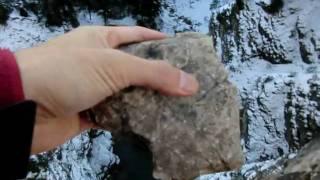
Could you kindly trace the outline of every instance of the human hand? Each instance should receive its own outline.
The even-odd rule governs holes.
[[[198,88],[198,84],[194,77],[183,72],[162,61],[148,61],[138,57],[130,55],[115,49],[120,45],[125,44],[150,40],[163,39],[165,35],[155,31],[140,27],[83,27],[61,36],[37,47],[23,50],[16,53],[17,61],[20,69],[23,85],[25,97],[38,103],[37,115],[32,148],[32,152],[36,153],[51,149],[63,143],[67,140],[85,130],[94,126],[93,124],[80,118],[78,114],[82,111],[92,107],[107,97],[129,86],[142,86],[154,89],[168,95],[187,96],[194,94]]]

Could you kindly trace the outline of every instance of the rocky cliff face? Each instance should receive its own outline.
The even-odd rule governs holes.
[[[38,23],[51,28],[54,27],[63,27],[66,29],[74,28],[80,25],[88,24],[111,25],[138,25],[160,30],[171,33],[185,31],[195,31],[208,32],[208,25],[211,13],[210,8],[211,2],[206,0],[191,0],[187,1],[181,0],[154,0],[150,1],[138,0],[105,0],[101,1],[97,0],[68,0],[70,1],[54,0],[0,0],[0,24],[5,24],[11,21],[9,17],[12,12],[18,13],[21,17],[28,19],[32,16],[36,18]]]
[[[284,179],[282,180],[289,179],[295,179],[293,178],[300,179],[306,179],[315,180],[320,179],[320,138],[318,137],[313,140],[300,150],[300,151],[296,157],[287,161],[284,166],[283,174],[270,176],[265,179],[279,179],[277,180]]]
[[[320,2],[312,0],[308,1],[256,0],[237,0],[217,9],[216,9],[212,17],[210,28],[211,33],[214,37],[214,43],[221,56],[231,73],[231,79],[238,85],[242,108],[243,141],[244,140],[247,162],[252,162],[273,159],[288,153],[294,152],[312,139],[320,131],[319,114],[319,77],[318,77],[320,57],[319,45],[320,41],[320,27],[315,18],[320,15]]]
[[[287,155],[282,157],[275,160],[271,160],[260,163],[253,163],[247,164],[242,167],[240,171],[236,171],[219,173],[213,175],[203,176],[197,179],[206,180],[214,180],[218,179],[239,180],[255,179],[260,180],[318,180],[320,177],[320,171],[319,167],[320,163],[320,137],[316,137],[304,147],[300,149],[298,155]]]
[[[29,173],[27,177],[29,179],[107,179],[109,175],[109,170],[112,165],[119,163],[119,158],[112,153],[113,149],[111,139],[111,134],[105,131],[95,130],[90,130],[76,137],[55,150],[30,157]]]
[[[319,1],[309,1],[253,0],[235,0],[223,6],[216,8],[211,19],[210,31],[213,36],[216,49],[220,52],[221,58],[228,68],[231,74],[230,78],[237,84],[239,91],[239,99],[241,103],[242,134],[247,163],[240,171],[236,172],[223,173],[210,176],[204,179],[217,179],[221,178],[232,179],[298,179],[304,177],[311,177],[310,173],[293,173],[283,172],[287,159],[292,158],[297,151],[320,133],[319,110],[320,103],[319,98],[319,64],[320,60],[319,53],[320,27],[315,18],[320,15],[318,10],[320,6]],[[284,174],[284,177],[270,176],[270,174]]]
[[[290,0],[286,1],[280,0],[236,0],[227,7],[225,7],[217,10],[214,14],[212,19],[210,28],[215,40],[217,47],[224,51],[222,58],[224,62],[231,62],[237,59],[241,62],[251,61],[255,59],[265,60],[273,64],[285,64],[298,63],[302,62],[308,64],[319,62],[320,49],[319,48],[319,25],[316,21],[315,17],[319,16],[317,9],[319,6],[317,1],[308,1],[307,6],[305,1],[300,1]]]

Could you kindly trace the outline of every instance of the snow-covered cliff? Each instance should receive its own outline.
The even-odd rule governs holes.
[[[320,13],[320,2],[315,0],[304,1],[300,0],[236,0],[215,9],[211,19],[210,32],[213,36],[214,44],[230,73],[230,78],[237,86],[239,90],[239,99],[241,103],[242,134],[244,149],[246,156],[246,163],[240,171],[234,172],[217,174],[203,179],[217,179],[221,178],[232,179],[260,179],[267,174],[280,173],[286,160],[292,158],[299,149],[314,138],[320,133],[320,101],[319,97],[320,83],[319,71],[320,57],[320,27],[316,20]]]
[[[214,43],[219,51],[223,61],[229,69],[231,80],[237,84],[242,104],[242,115],[243,138],[247,155],[247,162],[252,162],[272,159],[296,150],[308,142],[320,131],[319,112],[320,105],[319,96],[320,81],[318,76],[320,59],[320,26],[316,19],[320,14],[320,2],[311,0],[307,1],[294,0],[283,1],[279,0],[269,1],[249,0],[245,1],[237,0],[216,10],[211,19],[210,31],[214,38]]]

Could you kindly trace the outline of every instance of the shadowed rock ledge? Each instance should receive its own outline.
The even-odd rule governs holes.
[[[282,172],[276,175],[270,176],[262,179],[269,180],[294,180],[299,179],[312,180],[316,180],[320,179],[320,137],[317,137],[309,143],[304,147],[301,150],[295,158],[286,161],[285,164],[284,168]]]
[[[129,133],[134,133],[142,137],[153,154],[154,174],[155,178],[166,179],[190,179],[204,173],[228,170],[238,168],[242,163],[243,157],[240,145],[239,108],[236,99],[237,92],[235,88],[228,80],[228,76],[222,64],[216,57],[212,45],[212,40],[210,37],[195,33],[186,33],[182,34],[178,34],[176,38],[171,38],[164,40],[147,42],[133,45],[123,48],[124,51],[148,59],[167,59],[169,63],[186,71],[196,76],[200,84],[200,88],[199,93],[192,97],[182,98],[164,96],[153,91],[140,88],[130,88],[108,99],[94,109],[98,123],[107,129],[112,131],[115,141],[124,134]]]

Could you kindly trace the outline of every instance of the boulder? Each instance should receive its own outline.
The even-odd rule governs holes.
[[[248,180],[246,179],[255,180],[320,180],[320,135],[311,141],[303,147],[296,153],[285,155],[277,159],[273,160],[269,160],[261,162],[246,164],[238,171],[233,171],[218,173],[201,177],[196,180],[214,180],[218,179],[239,180]]]
[[[284,164],[284,167],[282,171],[277,173],[274,175],[261,176],[261,178],[259,179],[266,180],[296,180],[300,179],[311,180],[318,180],[320,177],[320,137],[317,137],[301,149],[297,156],[291,159],[287,159]]]
[[[170,63],[179,68],[196,76],[200,85],[199,93],[191,97],[168,97],[151,90],[140,88],[129,88],[104,101],[93,110],[98,124],[112,132],[115,141],[124,134],[131,133],[138,135],[152,152],[154,165],[154,177],[162,179],[190,179],[196,177],[205,172],[212,172],[230,170],[241,166],[243,158],[240,142],[239,108],[236,100],[237,90],[228,80],[228,76],[222,64],[215,55],[210,37],[196,33],[182,33],[173,38],[159,41],[154,41],[131,45],[121,49],[127,52],[148,59],[165,59]]]
[[[284,172],[285,176],[293,175],[296,174],[300,174],[300,176],[306,177],[305,179],[315,180],[320,178],[320,137],[316,138],[305,146],[301,150],[296,157],[288,161],[284,169]],[[282,178],[277,178],[280,179]],[[286,178],[289,179],[291,178]]]

